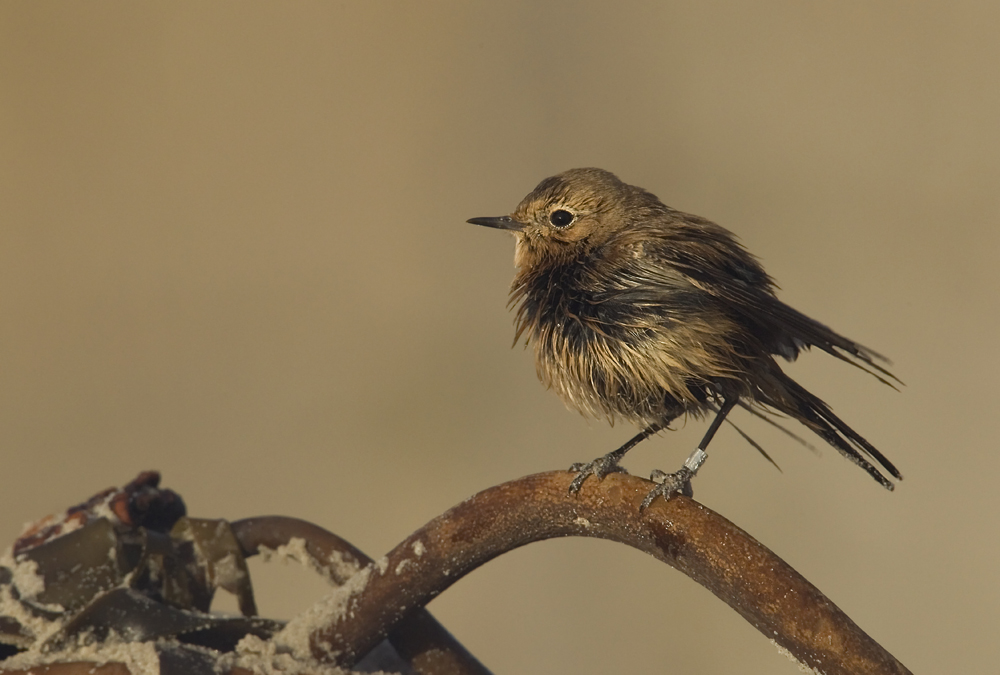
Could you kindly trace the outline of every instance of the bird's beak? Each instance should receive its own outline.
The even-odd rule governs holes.
[[[472,218],[467,221],[468,223],[478,225],[499,229],[518,231],[524,230],[525,224],[515,220],[510,216],[502,216],[498,217],[482,217]]]

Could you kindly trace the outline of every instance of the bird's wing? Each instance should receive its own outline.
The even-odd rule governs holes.
[[[621,278],[628,280],[618,292],[619,298],[651,306],[661,303],[676,305],[678,292],[687,287],[685,294],[692,297],[695,290],[704,292],[728,314],[750,328],[774,353],[793,360],[801,347],[814,346],[867,372],[889,386],[900,381],[877,361],[889,363],[884,356],[847,338],[780,301],[774,294],[775,285],[754,257],[741,246],[727,230],[697,217],[698,227],[680,228],[656,239],[646,239],[634,255],[620,258]],[[685,220],[697,218],[685,214]]]

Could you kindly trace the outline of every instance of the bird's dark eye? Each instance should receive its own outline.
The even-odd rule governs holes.
[[[563,209],[558,209],[551,212],[549,216],[549,221],[553,226],[561,228],[565,227],[572,223],[575,217],[571,212]]]

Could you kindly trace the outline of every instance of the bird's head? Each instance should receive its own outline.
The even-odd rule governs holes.
[[[472,218],[468,223],[512,231],[516,237],[515,264],[521,269],[565,263],[575,259],[602,245],[617,232],[627,226],[626,204],[633,188],[619,180],[614,174],[598,168],[581,168],[570,170],[545,179],[507,216]]]

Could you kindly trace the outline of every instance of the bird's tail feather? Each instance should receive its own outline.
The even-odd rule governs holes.
[[[886,489],[893,490],[893,484],[873,463],[880,465],[889,475],[898,480],[903,477],[896,468],[880,451],[833,413],[832,409],[824,402],[786,375],[775,365],[766,381],[771,385],[760,392],[762,396],[757,401],[799,420],[848,459],[862,468]]]

